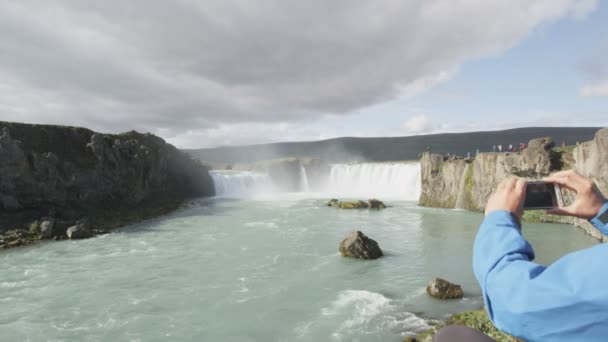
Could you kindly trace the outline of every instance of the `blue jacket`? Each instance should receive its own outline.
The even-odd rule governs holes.
[[[529,341],[608,341],[608,244],[602,244],[566,255],[547,267],[534,263],[534,252],[531,246],[523,237],[518,223],[508,211],[495,211],[488,215],[481,226],[474,244],[473,266],[475,275],[481,286],[485,303],[489,316],[497,328],[510,334]],[[603,227],[599,227],[604,235],[608,235],[608,231]],[[606,202],[603,211],[608,207]]]

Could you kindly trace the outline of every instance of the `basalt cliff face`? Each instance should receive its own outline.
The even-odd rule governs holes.
[[[31,225],[32,221],[45,217],[64,223],[66,227],[82,217],[91,218],[95,227],[97,217],[112,217],[115,223],[119,224],[122,213],[143,208],[152,209],[161,209],[190,197],[214,195],[213,182],[206,168],[199,162],[154,135],[131,132],[120,134],[101,134],[82,128],[0,122],[0,233],[7,230]]]
[[[488,198],[499,183],[510,176],[517,176],[529,179],[539,179],[559,170],[575,169],[582,174],[593,179],[605,195],[608,195],[608,127],[597,132],[594,140],[577,145],[571,152],[566,149],[555,149],[552,140],[548,138],[535,139],[530,142],[527,149],[521,152],[495,153],[482,153],[470,160],[449,158],[439,155],[424,153],[421,159],[422,177],[422,190],[419,205],[433,207],[465,209],[475,211],[483,211]],[[585,221],[564,218],[541,216],[540,221],[572,223],[580,226],[591,235],[601,239],[607,239]]]

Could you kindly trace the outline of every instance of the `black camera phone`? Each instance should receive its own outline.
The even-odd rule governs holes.
[[[531,210],[550,209],[563,206],[563,201],[561,189],[559,184],[542,182],[543,181],[536,181],[532,182],[528,182],[526,186],[526,197],[524,203],[524,210]]]

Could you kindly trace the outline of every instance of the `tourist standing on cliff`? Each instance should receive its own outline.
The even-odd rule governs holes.
[[[606,341],[608,334],[608,273],[605,268],[608,257],[608,244],[602,244],[566,255],[547,267],[532,262],[535,256],[531,245],[522,237],[521,224],[526,187],[526,180],[512,178],[502,183],[488,201],[486,208],[486,217],[478,232],[474,245],[473,267],[475,275],[481,286],[488,315],[497,328],[522,339],[533,341]],[[608,236],[608,202],[593,182],[573,171],[563,171],[544,179],[550,183],[556,183],[577,193],[577,197],[573,205],[548,210],[550,214],[573,216],[588,220],[604,234]],[[434,339],[437,341],[461,341],[452,337],[461,334],[469,341],[491,341],[488,337],[470,329],[455,328],[442,334],[447,340]]]
[[[493,152],[496,152],[496,145],[493,145]]]
[[[502,145],[500,144],[499,143],[498,148],[499,152],[502,152]]]

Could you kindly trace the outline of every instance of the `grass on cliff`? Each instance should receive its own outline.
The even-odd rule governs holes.
[[[482,332],[497,342],[521,342],[522,340],[502,332],[496,328],[490,320],[484,308],[479,310],[469,311],[455,314],[447,321],[428,331],[418,334],[415,339],[409,337],[405,339],[405,342],[409,342],[413,341],[420,342],[431,342],[433,337],[437,331],[446,326],[451,325],[457,325],[466,326]]]

